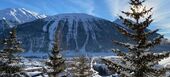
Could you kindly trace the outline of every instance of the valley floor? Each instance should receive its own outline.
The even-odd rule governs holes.
[[[44,75],[44,73],[48,67],[45,65],[45,64],[47,60],[48,59],[38,58],[22,58],[22,63],[20,63],[24,66],[23,69],[23,73],[25,74],[21,74],[26,76],[29,77],[36,77],[34,76],[39,77],[48,77],[46,73]],[[116,59],[119,57],[115,56],[95,57],[93,56],[91,60],[92,60],[91,65],[93,67],[93,65],[100,66],[104,65],[100,63],[99,60],[101,58],[109,58]],[[169,70],[170,68],[170,57],[168,58],[167,58],[163,60],[162,59],[159,63],[160,65],[168,68]],[[94,68],[91,68],[91,69],[94,73],[93,77],[112,77],[110,76],[100,76],[98,72],[94,70]],[[73,58],[69,57],[70,58],[66,58],[66,64],[70,64],[73,62]],[[166,77],[169,77],[170,76],[170,72],[165,73],[167,74]],[[65,73],[69,74],[68,71],[65,71],[64,75]],[[70,65],[66,65],[68,66]],[[68,67],[67,69],[69,69]]]

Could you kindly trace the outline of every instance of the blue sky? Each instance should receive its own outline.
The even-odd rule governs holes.
[[[41,14],[52,15],[54,15],[62,13],[85,13],[99,17],[113,21],[119,16],[117,15],[121,15],[120,11],[123,10],[127,10],[128,4],[128,0],[0,0],[0,9],[11,8],[24,8],[37,12]],[[147,0],[145,4],[146,5],[149,7],[154,7],[153,13],[154,22],[153,22],[151,27],[149,28],[154,29],[158,28],[160,29],[159,33],[163,34],[166,37],[170,39],[170,10],[169,8],[170,0]]]

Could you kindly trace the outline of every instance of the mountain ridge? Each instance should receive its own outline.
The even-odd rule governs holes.
[[[120,48],[124,50],[127,50],[123,48],[112,43],[112,39],[124,42],[129,42],[133,41],[129,38],[123,35],[117,30],[117,26],[122,26],[122,25],[118,23],[112,22],[108,20],[90,15],[81,13],[66,13],[64,14],[60,14],[40,19],[37,19],[33,21],[17,25],[17,31],[18,37],[22,42],[23,40],[23,46],[26,51],[33,51],[37,52],[39,51],[43,52],[47,52],[51,50],[54,40],[54,38],[56,30],[60,30],[61,34],[59,37],[60,37],[60,45],[62,50],[67,51],[76,51],[83,52],[90,51],[95,52],[106,51],[110,51],[114,48]],[[3,34],[5,36],[8,30],[5,30],[1,35]],[[150,37],[156,37],[154,36],[156,35],[152,36]]]
[[[33,20],[37,19],[44,18],[47,16],[45,15],[41,15],[35,12],[28,10],[24,8],[8,8],[6,9],[0,10],[0,19],[4,19],[17,21],[21,23],[23,23],[27,22],[32,21],[33,18]],[[25,17],[27,19],[24,19]],[[24,18],[22,18],[23,16]]]
[[[66,32],[63,32],[63,33],[65,37],[62,38],[67,40],[65,40],[67,43],[66,47],[67,46],[69,45],[70,47],[69,41],[70,43],[69,39],[70,40],[73,42],[74,41],[72,41],[73,39],[76,44],[77,35],[78,35],[80,34],[77,34],[81,32],[77,30],[78,26],[82,28],[81,33],[83,30],[83,34],[81,35],[87,36],[89,36],[85,38],[94,37],[91,39],[95,39],[94,35],[95,37],[94,31],[90,25],[88,24],[93,24],[93,29],[95,26],[93,22],[94,21],[95,23],[95,19],[100,20],[104,21],[103,20],[103,19],[96,18],[92,16],[91,15],[88,20],[87,17],[90,15],[84,14],[83,14],[83,16],[85,15],[86,18],[81,18],[75,21],[75,19],[69,19],[71,18],[67,16],[69,15],[70,17],[70,14],[64,14],[65,15],[67,15],[63,17],[63,14],[61,15],[58,15],[53,17],[57,19],[53,19],[49,20],[47,16],[47,20],[45,17],[44,20],[44,21],[48,22],[43,26],[43,32],[45,32],[49,33],[48,36],[49,34],[49,38],[48,38],[51,42],[51,44],[52,46],[52,42],[54,39],[53,40],[55,31],[57,28],[56,29],[57,25],[59,29],[60,28],[63,27],[62,30]],[[80,47],[76,46],[75,46],[76,48],[74,49],[77,49],[82,48],[80,49],[85,50],[84,45],[83,47],[82,43]],[[62,24],[62,26],[58,26],[58,25]],[[78,15],[82,15],[82,14],[78,14]],[[75,24],[77,25],[72,25]],[[85,44],[85,39],[84,42]],[[77,16],[79,17],[81,16]],[[87,38],[86,40],[88,40]]]
[[[11,27],[13,27],[19,24],[20,24],[33,21],[34,20],[44,18],[48,16],[44,15],[41,15],[35,12],[27,10],[28,9],[22,8],[6,8],[8,9],[4,9],[0,10],[0,19],[1,21],[5,21],[8,22],[8,26]],[[1,25],[4,25],[2,22]]]

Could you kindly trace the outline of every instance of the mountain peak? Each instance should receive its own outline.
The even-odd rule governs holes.
[[[22,23],[28,22],[41,18],[45,18],[46,16],[45,15],[41,15],[35,12],[27,10],[28,9],[22,8],[9,8],[1,10],[0,11],[0,19],[4,19],[15,22]]]
[[[65,13],[63,14],[59,14],[56,16],[62,16],[75,17],[95,17],[93,16],[88,14],[82,13]]]
[[[56,14],[58,15],[48,17],[47,20],[52,19],[52,20],[56,19],[56,20],[60,19],[64,19],[75,20],[89,20],[100,19],[102,19],[88,14],[82,13],[65,13],[63,14]]]

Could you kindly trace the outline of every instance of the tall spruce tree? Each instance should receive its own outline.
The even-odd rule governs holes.
[[[3,39],[3,43],[2,41],[4,47],[2,51],[1,49],[0,55],[1,53],[0,58],[1,59],[0,63],[1,61],[0,66],[0,70],[1,74],[2,74],[8,77],[17,72],[20,72],[20,68],[21,69],[19,65],[16,63],[18,63],[20,59],[19,60],[19,56],[17,56],[17,53],[24,51],[23,50],[21,47],[21,42],[17,40],[16,31],[15,27],[14,29],[13,27],[12,29],[9,33],[9,37],[4,40]]]
[[[151,36],[157,32],[158,30],[158,29],[151,31],[147,31],[146,29],[151,23],[153,21],[152,16],[150,13],[152,10],[152,8],[147,9],[143,4],[146,1],[144,0],[130,0],[129,4],[131,5],[130,7],[130,11],[128,12],[123,11],[121,12],[127,16],[127,18],[122,17],[124,16],[119,16],[123,23],[128,29],[128,30],[122,27],[118,27],[118,30],[124,35],[129,37],[134,40],[135,43],[125,43],[117,41],[114,40],[113,42],[117,44],[127,48],[128,50],[128,52],[126,53],[119,50],[113,50],[117,55],[118,56],[122,57],[120,58],[121,62],[115,62],[111,60],[106,59],[102,59],[103,62],[107,65],[109,69],[112,69],[112,71],[116,71],[121,77],[159,77],[164,74],[165,74],[166,70],[165,68],[157,68],[156,65],[158,65],[158,61],[159,61],[167,57],[169,57],[170,52],[156,53],[152,52],[150,48],[154,47],[155,45],[159,45],[163,36],[161,35],[156,36],[158,37],[153,38],[149,38],[149,36]]]
[[[60,53],[61,49],[60,51],[58,36],[59,36],[59,31],[57,31],[55,37],[55,39],[51,54],[49,54],[49,56],[50,62],[47,62],[47,64],[50,68],[51,70],[52,71],[48,72],[49,77],[59,77],[57,76],[65,70],[65,61]]]
[[[92,77],[93,71],[91,69],[91,64],[90,59],[84,56],[81,56],[74,59],[74,64],[72,64],[72,69],[70,70],[72,74],[72,77]]]

